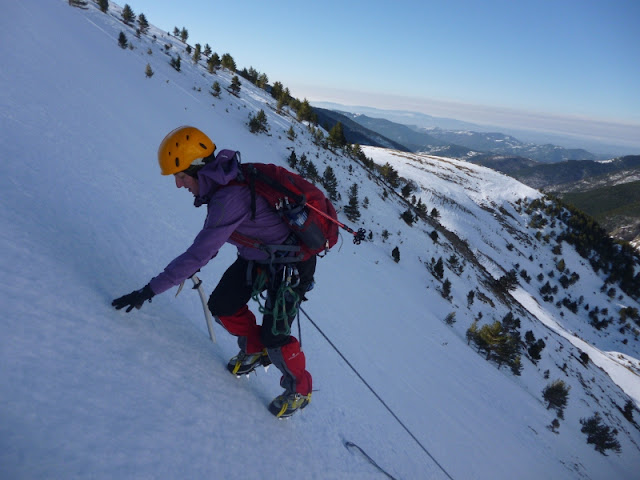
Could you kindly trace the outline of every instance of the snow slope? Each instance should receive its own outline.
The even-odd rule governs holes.
[[[5,171],[1,178],[0,343],[0,477],[10,479],[55,478],[275,478],[299,476],[321,479],[364,479],[385,477],[356,450],[345,448],[344,442],[355,442],[393,477],[434,479],[637,478],[640,434],[610,406],[637,391],[638,377],[615,384],[601,368],[570,363],[568,373],[584,367],[582,387],[576,375],[563,374],[573,388],[559,435],[546,428],[555,417],[542,400],[543,370],[551,369],[552,379],[562,374],[557,365],[579,355],[571,343],[516,305],[494,301],[494,308],[479,301],[467,309],[464,298],[489,275],[498,277],[513,259],[503,246],[513,239],[486,206],[502,205],[513,213],[513,230],[524,232],[526,223],[509,203],[538,193],[489,170],[444,159],[418,164],[383,150],[364,149],[379,164],[392,160],[402,175],[423,184],[420,195],[429,206],[439,205],[442,227],[466,240],[480,262],[467,261],[463,275],[452,277],[454,303],[443,298],[423,262],[457,251],[451,241],[432,242],[425,234],[433,228],[424,223],[410,228],[398,217],[405,207],[398,198],[383,200],[382,189],[357,163],[314,145],[305,126],[289,116],[276,114],[271,96],[244,81],[238,99],[225,91],[233,75],[223,70],[213,77],[182,54],[182,72],[171,69],[165,45],[175,57],[180,42],[155,29],[139,40],[119,21],[117,4],[105,16],[91,2],[87,11],[71,8],[63,1],[38,0],[6,4],[0,27],[3,43],[0,77],[0,135]],[[175,189],[172,179],[159,176],[154,153],[165,133],[183,123],[200,127],[222,148],[240,149],[245,160],[284,164],[292,149],[317,163],[321,173],[328,164],[337,172],[344,206],[349,186],[356,181],[371,204],[362,214],[362,226],[373,232],[374,240],[355,247],[347,236],[318,266],[316,287],[303,307],[322,331],[302,317],[302,341],[315,389],[311,406],[289,421],[276,421],[265,408],[280,391],[276,369],[238,380],[226,373],[225,362],[238,351],[234,340],[216,325],[218,344],[210,343],[198,296],[187,289],[176,298],[168,292],[131,314],[114,311],[110,300],[143,285],[188,246],[202,224],[204,211],[192,207],[188,191]],[[501,318],[513,307],[538,337],[545,335],[548,355],[536,366],[526,360],[520,378],[488,362],[468,346],[463,332],[477,314]],[[586,443],[578,421],[598,409],[618,428],[622,453],[602,456]],[[200,274],[209,291],[236,254],[227,247]],[[264,108],[270,128],[269,135],[252,135],[247,128],[248,116]],[[119,49],[116,38],[123,30],[135,49]],[[224,88],[220,100],[207,93],[215,80]],[[632,360],[639,357],[634,341],[621,351]],[[395,264],[389,252],[398,245],[402,260]],[[457,313],[454,327],[442,321],[451,311]],[[541,248],[535,251],[537,261],[550,261]],[[297,131],[296,141],[286,139],[290,125]],[[155,71],[151,79],[143,75],[148,62]],[[144,12],[152,24],[154,12]],[[384,242],[383,228],[392,235]]]

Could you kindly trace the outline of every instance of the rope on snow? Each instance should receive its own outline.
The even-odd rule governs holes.
[[[369,384],[326,335],[301,307],[299,309],[330,345],[346,363],[349,367],[380,402],[393,417],[437,466],[450,480],[454,480],[451,476],[437,460],[433,456],[414,434],[409,429],[404,423]]]

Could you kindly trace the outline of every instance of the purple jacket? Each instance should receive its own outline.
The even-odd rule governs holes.
[[[236,243],[229,238],[234,231],[259,240],[266,244],[282,244],[290,234],[290,230],[280,217],[262,197],[256,195],[256,208],[255,219],[251,220],[251,195],[249,187],[245,185],[233,185],[223,188],[219,188],[236,179],[238,171],[238,164],[233,156],[235,152],[228,150],[222,150],[214,161],[204,166],[198,173],[199,190],[200,196],[194,200],[196,206],[207,204],[207,215],[203,227],[194,240],[193,244],[182,254],[176,258],[157,276],[151,280],[150,286],[154,294],[159,294],[184,281],[215,257],[225,242],[236,245],[240,256],[249,260],[264,260],[268,258],[267,254],[261,250]]]

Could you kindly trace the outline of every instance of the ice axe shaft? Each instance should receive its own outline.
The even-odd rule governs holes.
[[[212,318],[211,313],[208,308],[207,303],[204,292],[202,286],[202,281],[194,274],[191,278],[194,284],[193,289],[197,289],[202,304],[205,317],[209,333],[210,338],[213,343],[217,343],[215,335],[213,328]]]

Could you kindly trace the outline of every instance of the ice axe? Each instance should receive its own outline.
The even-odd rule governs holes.
[[[211,313],[208,308],[207,303],[204,292],[202,286],[202,282],[196,274],[195,274],[190,277],[194,285],[191,289],[197,290],[202,304],[205,317],[209,333],[210,338],[213,343],[217,343],[215,335],[213,328],[212,319]],[[180,293],[184,285],[184,282],[182,282],[179,287],[175,297]]]

